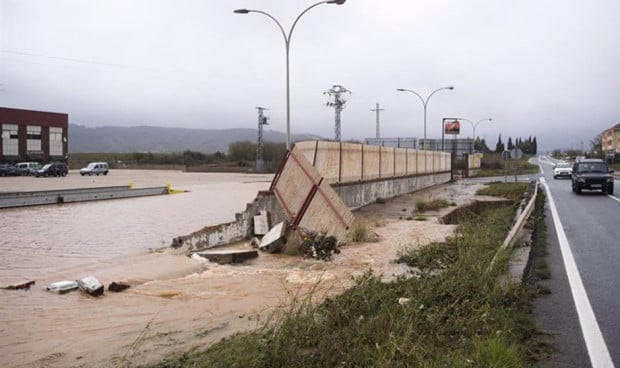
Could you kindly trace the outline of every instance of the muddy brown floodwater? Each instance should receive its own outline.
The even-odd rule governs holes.
[[[367,220],[379,237],[379,242],[346,244],[331,262],[325,262],[283,255],[261,253],[258,258],[239,265],[218,265],[177,254],[161,245],[168,245],[173,237],[190,233],[205,226],[233,220],[235,212],[241,212],[260,190],[267,189],[271,179],[270,175],[200,174],[175,172],[115,170],[108,177],[80,177],[73,172],[66,178],[0,178],[0,191],[87,186],[123,185],[133,180],[135,187],[171,184],[173,188],[191,190],[185,194],[4,210],[0,210],[0,287],[33,279],[37,283],[29,290],[0,290],[0,366],[5,367],[131,367],[159,360],[171,352],[180,352],[196,346],[205,347],[233,333],[258,327],[278,307],[312,288],[318,300],[327,294],[340,292],[353,284],[352,277],[372,269],[387,280],[409,271],[406,267],[393,263],[402,248],[442,240],[454,231],[454,225],[440,225],[436,217],[442,213],[429,213],[427,221],[407,221],[418,199],[445,198],[460,205],[470,200],[480,185],[450,184],[400,197],[383,204],[374,204],[356,212],[356,217]],[[93,298],[79,292],[57,295],[44,290],[48,283],[63,280],[73,280],[92,274],[106,285],[115,280],[132,283],[132,288],[120,293],[106,292],[103,297]]]

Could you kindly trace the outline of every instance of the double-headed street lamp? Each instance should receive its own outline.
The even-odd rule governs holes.
[[[302,16],[311,9],[322,4],[333,4],[340,5],[344,4],[346,0],[328,0],[324,1],[321,1],[310,6],[299,14],[293,23],[287,35],[284,29],[278,20],[268,13],[260,10],[242,9],[234,10],[234,13],[240,14],[255,13],[263,14],[271,19],[276,23],[283,35],[285,44],[286,60],[286,149],[290,151],[290,93],[289,52],[292,33],[297,23]]]
[[[430,99],[432,95],[441,90],[453,90],[455,86],[449,86],[445,87],[439,88],[430,93],[426,99],[425,99],[418,93],[412,90],[408,89],[398,88],[397,91],[401,91],[408,92],[412,93],[419,97],[423,105],[424,111],[424,147],[421,148],[424,149],[426,148],[427,126],[427,107],[429,100]]]
[[[474,124],[471,120],[463,118],[459,118],[456,120],[461,120],[469,122],[472,125],[473,131],[472,146],[470,152],[471,153],[473,153],[475,147],[474,147],[476,136],[476,128],[481,122],[486,121],[492,122],[492,118],[488,118],[482,119],[475,123]]]

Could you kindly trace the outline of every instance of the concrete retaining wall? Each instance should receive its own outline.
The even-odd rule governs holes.
[[[253,236],[253,216],[266,210],[270,217],[270,227],[284,220],[293,225],[315,231],[325,231],[343,241],[344,232],[353,219],[350,209],[357,208],[381,199],[386,199],[451,181],[451,153],[427,151],[405,148],[371,146],[359,144],[319,141],[306,141],[296,143],[276,174],[270,192],[260,192],[254,202],[248,204],[245,212],[238,214],[234,222],[207,227],[188,235],[175,238],[172,245],[187,252],[192,252],[237,242]]]
[[[328,183],[345,183],[383,178],[390,178],[444,172],[451,170],[451,158],[449,152],[427,151],[405,148],[374,146],[352,143],[346,143],[323,141],[305,141],[295,143],[294,150],[304,156]]]
[[[235,221],[217,225],[209,226],[187,235],[174,238],[171,246],[174,248],[179,248],[184,252],[188,253],[233,243],[248,239],[253,236],[253,216],[259,214],[261,210],[267,211],[269,215],[269,226],[272,226],[280,222],[285,221],[286,217],[281,208],[273,192],[267,191],[260,191],[257,195],[256,199],[251,203],[247,204],[245,212],[237,213]]]
[[[481,168],[481,162],[483,155],[482,153],[474,153],[470,154],[464,154],[465,163],[466,165],[464,175],[466,177],[471,177],[477,175]]]
[[[451,181],[451,176],[450,172],[444,172],[431,175],[421,175],[370,180],[361,182],[346,183],[336,184],[332,185],[336,191],[349,208],[355,209],[374,202],[380,199],[386,199],[413,192],[429,187],[445,183]]]

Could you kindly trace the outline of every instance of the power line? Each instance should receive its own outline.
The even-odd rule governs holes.
[[[150,72],[163,73],[181,73],[193,75],[203,75],[199,73],[183,71],[181,70],[161,69],[144,66],[125,64],[104,62],[93,60],[88,60],[82,59],[48,55],[10,50],[1,49],[0,52],[6,54],[25,56],[35,58],[40,58],[63,61],[74,63],[91,65],[95,65],[125,69],[130,69]]]

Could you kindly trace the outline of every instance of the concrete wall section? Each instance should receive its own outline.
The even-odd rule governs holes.
[[[408,161],[409,149],[400,149],[394,151],[394,155],[395,169],[394,176],[404,176],[409,174]],[[416,172],[411,172],[414,173]]]
[[[380,156],[381,146],[372,146],[364,145],[362,149],[363,149],[363,158],[362,167],[363,167],[361,180],[370,180],[375,179],[380,177]]]
[[[298,156],[303,156],[317,171],[320,176],[330,184],[343,183],[392,177],[400,177],[408,175],[427,174],[449,171],[451,167],[451,156],[449,152],[429,151],[422,151],[413,149],[364,145],[360,144],[323,141],[306,141],[295,143],[293,150]]]
[[[274,179],[269,192],[260,192],[255,201],[247,206],[245,213],[237,214],[236,221],[215,226],[206,227],[189,235],[174,238],[172,246],[189,253],[200,250],[233,243],[253,236],[253,217],[261,211],[268,211],[271,226],[283,221],[293,228],[297,227],[316,232],[326,232],[342,242],[354,217],[350,210],[383,199],[390,198],[451,181],[451,158],[449,153],[390,147],[372,146],[358,144],[320,141],[297,142],[285,159]]]
[[[380,178],[393,177],[394,175],[394,150],[397,148],[389,147],[380,147],[380,171],[379,176]]]
[[[340,153],[341,160],[340,171],[340,177],[338,182],[345,182],[361,180],[362,174],[362,165],[363,161],[362,152],[364,146],[360,144],[342,143]]]
[[[451,172],[445,172],[432,175],[413,175],[397,178],[378,179],[355,183],[344,183],[333,185],[335,190],[346,205],[351,209],[355,209],[371,203],[375,202],[379,199],[386,199],[420,190],[428,187],[445,183],[450,181]]]
[[[215,247],[229,244],[247,239],[253,236],[253,217],[263,211],[268,213],[270,227],[280,222],[285,221],[287,217],[284,213],[273,193],[268,191],[260,191],[253,202],[248,204],[245,211],[236,215],[236,220],[232,222],[206,227],[193,233],[173,239],[171,246],[185,253],[189,253]]]
[[[293,150],[288,157],[284,166],[275,178],[270,189],[276,194],[285,212],[291,219],[296,217],[306,202],[308,194],[310,193],[314,185],[320,181],[321,177],[304,156]]]
[[[346,203],[342,201],[337,192],[333,190],[328,183],[324,181],[319,186],[317,191],[299,223],[299,227],[316,231],[321,231],[333,236],[340,240],[344,240],[350,225],[354,221],[354,216],[349,209]]]
[[[275,194],[281,206],[285,211],[289,223],[294,228],[298,226],[314,232],[328,231],[329,235],[335,236],[338,240],[343,241],[349,226],[353,219],[353,215],[327,181],[318,172],[306,158],[308,154],[298,153],[296,145],[288,155],[283,166],[272,182],[271,189]],[[334,175],[340,176],[342,165],[337,165],[338,173],[335,173],[333,162],[341,160],[340,143],[330,144],[324,144],[330,142],[320,142],[315,155],[315,163],[327,171],[328,175],[332,175],[332,181]],[[351,155],[355,157],[355,149]],[[356,145],[359,149],[362,145]]]
[[[319,141],[318,144],[314,163],[309,161],[325,180],[331,183],[339,181],[341,160],[340,155],[340,144],[335,142],[331,142]]]

